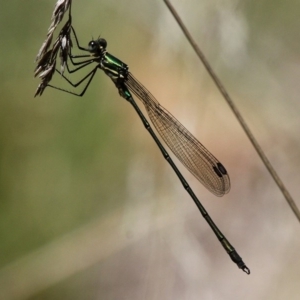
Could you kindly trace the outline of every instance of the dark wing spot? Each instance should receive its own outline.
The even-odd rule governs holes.
[[[222,177],[222,175],[218,168],[214,166],[213,165],[213,169],[218,176],[221,177]]]
[[[227,171],[223,165],[219,162],[217,163],[218,169],[222,174],[226,175],[227,173]]]

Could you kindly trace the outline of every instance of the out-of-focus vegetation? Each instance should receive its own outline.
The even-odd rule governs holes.
[[[198,60],[162,1],[73,1],[73,22],[82,46],[100,35],[108,40],[108,51],[128,64],[133,74],[226,166],[231,177],[232,190],[226,197],[219,199],[210,194],[187,172],[183,172],[214,220],[241,255],[253,274],[246,276],[231,262],[155,146],[132,109],[118,94],[112,82],[99,71],[85,96],[80,98],[48,88],[40,98],[32,98],[39,81],[33,78],[35,56],[45,37],[55,1],[2,1],[0,13],[1,38],[0,125],[0,299],[274,299],[299,299],[299,224],[206,72]],[[299,1],[248,1],[174,0],[173,3],[238,106],[273,165],[299,206],[300,124],[300,84]]]

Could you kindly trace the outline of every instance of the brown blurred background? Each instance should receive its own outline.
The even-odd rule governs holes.
[[[162,1],[114,1],[73,1],[73,22],[82,46],[100,35],[108,40],[108,51],[129,65],[131,71],[226,167],[231,177],[232,189],[228,195],[218,198],[210,193],[179,164],[181,170],[212,217],[252,271],[249,277],[233,264],[162,156],[130,105],[120,97],[109,78],[99,71],[85,96],[80,98],[48,88],[40,98],[32,98],[39,81],[33,78],[34,59],[46,35],[55,1],[2,1],[0,16],[1,30],[0,173],[0,299],[106,299],[245,299],[300,299],[300,225],[233,115]],[[300,120],[300,76],[299,1],[252,1],[172,0],[175,6],[231,95],[273,165],[299,206]]]

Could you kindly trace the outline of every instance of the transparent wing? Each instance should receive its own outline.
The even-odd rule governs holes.
[[[222,196],[230,191],[230,179],[224,166],[198,141],[174,116],[163,107],[159,103],[149,91],[139,82],[134,77],[131,73],[128,73],[126,84],[131,91],[142,101],[150,118],[156,129],[170,149],[185,166],[204,186],[217,196]]]

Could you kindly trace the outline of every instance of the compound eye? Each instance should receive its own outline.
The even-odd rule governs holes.
[[[97,49],[97,43],[94,41],[90,41],[88,45],[88,47],[91,52],[95,52]]]
[[[107,45],[107,41],[105,39],[101,38],[99,38],[98,43],[99,41],[99,46],[103,48],[104,49],[106,49]]]

